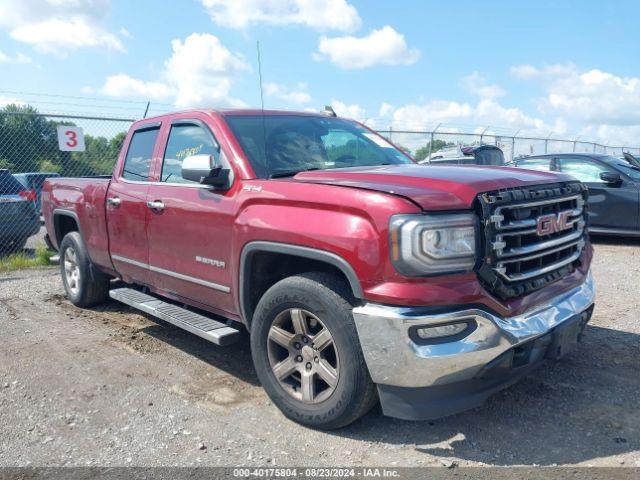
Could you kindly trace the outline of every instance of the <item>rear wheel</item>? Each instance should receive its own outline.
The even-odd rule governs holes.
[[[109,278],[99,272],[92,271],[91,264],[83,242],[78,232],[70,232],[65,236],[60,245],[60,261],[61,275],[67,296],[72,303],[79,307],[88,307],[102,303],[107,299],[109,288]]]
[[[288,418],[311,427],[325,429],[339,428],[347,425],[366,413],[376,402],[375,388],[369,376],[362,353],[352,315],[349,291],[338,277],[322,273],[308,273],[284,279],[270,288],[258,303],[251,330],[251,343],[253,360],[259,378],[269,396]]]

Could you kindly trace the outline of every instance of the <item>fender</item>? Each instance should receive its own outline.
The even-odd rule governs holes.
[[[78,215],[72,211],[58,208],[53,210],[53,221],[56,238],[56,242],[58,246],[58,252],[62,240],[59,229],[59,225],[56,219],[62,216],[73,218],[78,228],[78,232],[84,244],[84,237],[82,233],[81,226]],[[94,264],[90,257],[89,251],[87,249],[87,254],[89,257],[90,275],[93,280],[100,278],[100,276],[104,275]]]
[[[57,220],[58,217],[63,216],[69,217],[74,219],[78,228],[78,231],[81,237],[84,238],[83,234],[82,234],[80,221],[78,215],[73,211],[65,209],[59,208],[53,209],[53,222],[56,236],[55,240],[59,248],[62,238],[59,227],[59,224]]]
[[[265,241],[253,241],[244,246],[241,254],[239,276],[239,301],[242,318],[246,321],[247,325],[251,324],[246,307],[245,295],[248,290],[250,278],[248,270],[251,264],[251,257],[258,252],[267,252],[278,253],[301,257],[326,263],[338,268],[344,274],[348,281],[354,296],[360,299],[364,298],[364,293],[359,280],[355,272],[349,263],[343,258],[331,252],[312,248],[289,244]]]

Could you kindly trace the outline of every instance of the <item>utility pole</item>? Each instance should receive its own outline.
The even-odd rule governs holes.
[[[439,123],[434,130],[432,130],[430,139],[429,146],[428,163],[431,163],[431,158],[433,146],[434,138],[434,136],[436,132],[441,125],[441,123]]]
[[[519,133],[520,132],[520,128],[519,130],[515,132],[511,139],[512,139],[511,161],[512,162],[514,161],[515,153],[515,139]]]
[[[553,133],[553,131],[551,131],[545,140],[545,154],[549,153],[548,152],[548,142],[550,138]]]
[[[486,132],[490,127],[488,125],[482,132],[480,135],[480,146],[482,146],[483,142],[483,137]]]

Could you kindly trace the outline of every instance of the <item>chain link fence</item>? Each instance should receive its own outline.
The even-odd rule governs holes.
[[[474,133],[461,132],[456,129],[436,129],[432,131],[415,131],[387,129],[378,132],[406,150],[419,160],[428,159],[430,155],[445,147],[456,146],[460,147],[486,145],[494,145],[502,149],[506,161],[512,161],[520,157],[550,153],[599,153],[618,156],[625,152],[640,156],[640,147],[634,146],[613,146],[577,139],[573,140],[550,137],[544,138],[529,136],[502,134],[491,132],[488,128],[474,128]]]
[[[47,115],[35,113],[13,112],[7,107],[0,114],[0,254],[19,252],[26,246],[32,249],[44,241],[44,228],[41,223],[40,200],[41,190],[45,179],[52,176],[77,177],[110,174],[128,129],[134,119],[65,115]]]
[[[127,131],[134,119],[126,118],[79,115],[43,114],[20,107],[0,109],[0,252],[21,250],[29,238],[28,247],[33,247],[43,240],[44,232],[40,218],[40,193],[44,179],[50,176],[76,177],[111,174]],[[473,134],[460,129],[439,127],[432,131],[378,130],[381,134],[408,151],[418,159],[427,159],[439,149],[452,146],[495,145],[502,149],[508,161],[527,155],[561,152],[591,152],[621,155],[624,150],[640,156],[640,147],[609,146],[577,139],[540,138],[498,133],[488,128],[470,128]]]

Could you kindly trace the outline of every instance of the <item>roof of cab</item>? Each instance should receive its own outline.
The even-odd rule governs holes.
[[[164,118],[176,115],[182,115],[192,113],[217,114],[223,116],[245,116],[268,115],[283,115],[306,116],[327,118],[327,116],[321,112],[303,111],[275,110],[265,110],[253,108],[239,109],[193,109],[171,112],[151,117],[147,117],[137,122],[148,122],[159,121]]]

